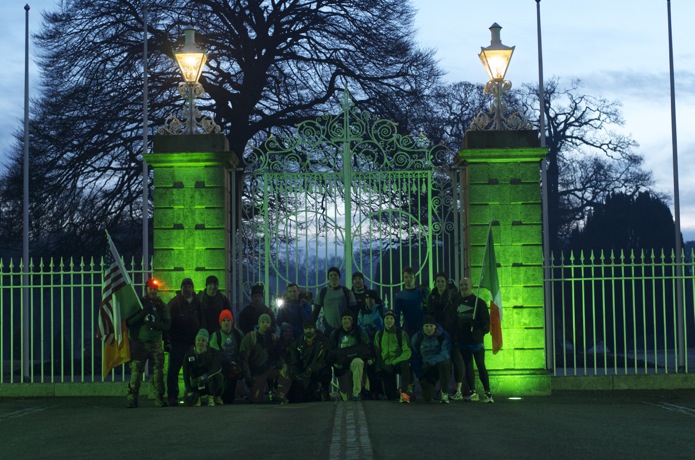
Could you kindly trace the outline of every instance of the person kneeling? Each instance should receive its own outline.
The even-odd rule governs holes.
[[[368,335],[358,326],[354,325],[352,313],[348,311],[341,316],[341,328],[335,330],[330,334],[328,360],[332,364],[339,382],[341,396],[345,401],[351,392],[353,401],[360,401],[363,384],[365,365],[372,360],[372,351]]]
[[[263,312],[258,319],[258,329],[250,332],[244,337],[241,343],[239,355],[241,372],[249,392],[248,398],[249,402],[256,403],[262,402],[268,382],[277,382],[275,396],[280,403],[284,404],[288,402],[286,396],[292,384],[289,374],[287,364],[280,358],[278,341],[271,328],[271,316]]]
[[[432,316],[424,315],[422,330],[416,333],[412,338],[413,364],[414,371],[420,382],[423,399],[427,402],[434,400],[435,388],[438,381],[441,389],[441,403],[449,404],[448,392],[451,363],[450,357],[451,343],[448,333],[440,326],[436,324],[435,320]]]
[[[303,334],[293,345],[291,350],[290,371],[293,379],[292,390],[288,396],[293,402],[324,401],[329,400],[329,394],[331,378],[331,370],[326,361],[327,340],[320,331],[316,329],[315,321],[310,318],[303,321]]]
[[[409,403],[412,395],[407,392],[411,380],[410,375],[411,371],[410,366],[411,350],[409,344],[409,338],[406,332],[396,325],[394,310],[387,310],[384,319],[385,328],[375,334],[374,344],[376,359],[376,374],[382,385],[382,389],[386,398],[391,401],[399,398],[401,403]],[[401,389],[397,390],[396,378],[398,373],[401,378]]]
[[[183,367],[184,375],[184,382],[186,390],[185,402],[186,406],[201,406],[201,397],[207,396],[207,406],[222,405],[221,395],[224,388],[224,381],[221,372],[221,358],[218,351],[212,349],[208,346],[209,334],[206,329],[199,329],[195,339],[195,345],[185,354]]]

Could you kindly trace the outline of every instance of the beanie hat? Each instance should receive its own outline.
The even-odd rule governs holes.
[[[272,319],[269,314],[265,313],[264,313],[260,315],[257,323],[260,325],[261,319],[267,318],[267,319],[272,321]]]
[[[395,312],[393,310],[389,309],[384,314],[384,318],[386,318],[388,316],[394,317],[395,319]]]
[[[329,268],[327,273],[330,275],[331,272],[336,272],[340,278],[341,273],[339,269],[336,267],[334,266]]]
[[[281,333],[282,332],[288,331],[293,332],[293,328],[289,323],[285,322],[283,322],[280,326]]]
[[[305,318],[303,322],[303,328],[305,329],[311,327],[316,328],[316,321],[311,318]]]
[[[353,273],[352,278],[353,280],[357,278],[365,279],[364,278],[364,274],[358,271]]]
[[[188,285],[193,286],[194,284],[191,278],[184,278],[181,283],[181,286]]]
[[[251,291],[251,295],[259,294],[262,295],[264,294],[264,285],[260,283],[256,283],[258,284],[253,285]]]
[[[230,319],[233,325],[234,319],[232,313],[230,310],[225,309],[224,311],[223,309],[219,316],[219,324],[221,325],[224,319]]]
[[[434,317],[430,315],[424,315],[423,320],[423,325],[430,324],[436,324],[436,321]]]
[[[380,304],[381,302],[381,300],[378,294],[375,290],[368,290],[365,295],[366,298],[370,298],[373,299],[376,304]]]
[[[196,340],[199,338],[203,338],[207,341],[209,341],[209,334],[206,328],[201,328],[198,332],[196,336]]]
[[[210,284],[219,284],[219,281],[217,277],[213,275],[209,276],[208,276],[206,280],[206,286]]]

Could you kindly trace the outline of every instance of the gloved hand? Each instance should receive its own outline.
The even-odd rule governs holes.
[[[155,323],[155,318],[154,314],[150,313],[149,313],[145,316],[144,321],[144,323],[149,326],[152,327]]]
[[[305,370],[305,371],[298,375],[297,380],[301,382],[304,386],[308,385],[310,381],[311,374],[310,370]]]

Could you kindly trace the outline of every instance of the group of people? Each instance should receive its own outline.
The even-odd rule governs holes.
[[[451,285],[446,274],[438,272],[433,290],[415,284],[415,272],[408,267],[403,270],[403,289],[394,296],[393,309],[386,310],[377,292],[366,287],[363,273],[353,273],[351,290],[341,284],[339,268],[328,269],[328,286],[320,290],[313,301],[294,284],[288,285],[282,306],[276,314],[264,304],[264,286],[259,284],[252,287],[251,303],[240,312],[236,325],[229,300],[219,290],[219,280],[213,276],[207,277],[205,289],[196,295],[191,278],[183,279],[180,289],[167,305],[158,297],[158,282],[152,278],[146,283],[142,309],[127,320],[131,342],[131,378],[127,393],[128,407],[136,407],[145,363],[148,359],[153,367],[153,385],[156,406],[176,406],[181,400],[188,406],[232,404],[240,392],[246,392],[247,401],[253,403],[275,400],[280,403],[330,400],[332,382],[337,382],[336,390],[343,400],[379,399],[398,400],[406,404],[414,399],[414,384],[419,381],[423,400],[448,403],[450,399],[476,401],[474,360],[485,392],[483,402],[493,402],[484,357],[483,337],[489,330],[489,314],[485,303],[472,293],[470,279],[462,279],[458,289]],[[179,399],[178,376],[183,367],[185,394]],[[163,370],[165,349],[169,354],[165,396]],[[452,366],[455,384],[450,396]]]

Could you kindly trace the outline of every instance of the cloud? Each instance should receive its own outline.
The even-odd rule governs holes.
[[[638,98],[648,100],[670,100],[670,87],[669,76],[667,72],[647,72],[630,69],[623,71],[612,71],[594,72],[580,77],[587,88],[599,90],[602,94]],[[680,71],[675,74],[674,79],[676,90],[677,99],[695,97],[695,73],[690,71]]]

